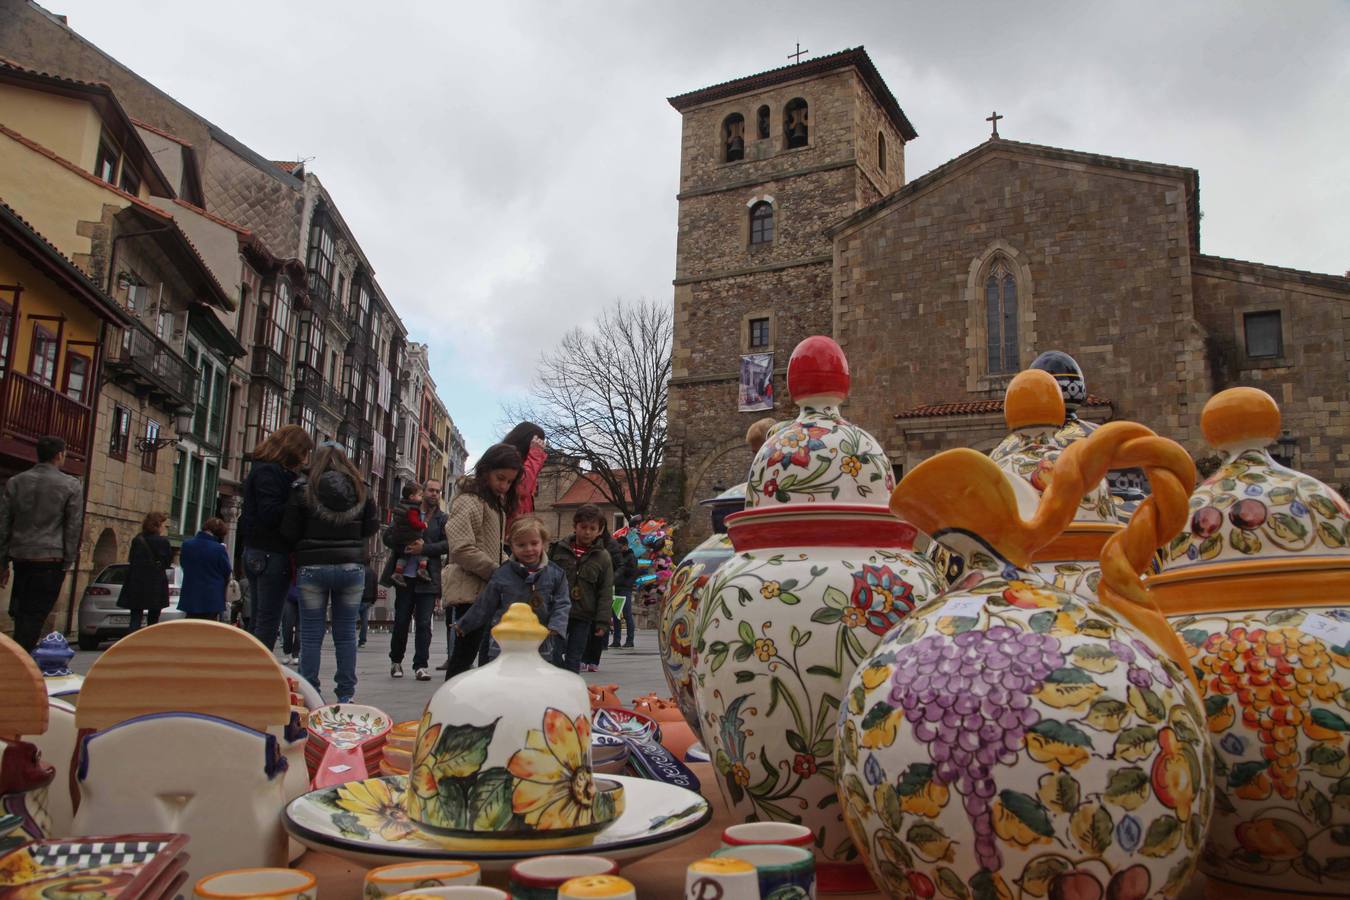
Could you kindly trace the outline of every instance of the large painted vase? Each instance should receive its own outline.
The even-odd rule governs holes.
[[[1350,508],[1336,492],[1316,480],[1275,462],[1265,450],[1280,434],[1280,412],[1268,394],[1251,388],[1235,388],[1213,396],[1201,414],[1205,438],[1223,454],[1224,462],[1191,496],[1188,528],[1169,545],[1163,574],[1151,578],[1151,589],[1182,638],[1201,684],[1209,734],[1215,746],[1217,781],[1215,819],[1201,864],[1211,897],[1350,897],[1350,612]]]
[[[1141,589],[1136,573],[1148,564],[1152,546],[1180,530],[1195,468],[1183,449],[1133,423],[1106,424],[1063,452],[1034,519],[1023,522],[1007,478],[989,459],[971,450],[951,450],[914,467],[894,493],[893,509],[951,548],[964,567],[948,593],[911,613],[859,668],[848,687],[836,742],[841,804],[850,830],[876,881],[889,896],[969,898],[1051,897],[1126,900],[1178,896],[1194,873],[1212,810],[1212,757],[1198,691],[1186,672],[1181,643]],[[1096,484],[1119,448],[1148,470],[1163,497],[1146,500],[1122,537],[1104,548],[1102,597],[1092,601],[1045,580],[1030,565],[1034,554],[1072,521],[1083,483]]]
[[[1010,433],[989,456],[1007,475],[1023,519],[1033,517],[1052,478],[1054,463],[1064,448],[1092,433],[1080,427],[1066,427],[1065,386],[1029,373],[1041,370],[1028,370],[1012,379],[1005,394],[1004,415]],[[1069,527],[1034,554],[1032,569],[1058,587],[1077,593],[1090,600],[1096,599],[1100,570],[1098,559],[1108,539],[1123,528],[1105,478],[1090,485],[1078,503]]]
[[[702,741],[702,733],[695,700],[692,659],[694,625],[703,592],[720,566],[735,554],[729,536],[723,533],[711,535],[686,555],[677,566],[668,584],[663,598],[658,625],[658,644],[663,674],[682,715],[693,731]]]
[[[866,890],[870,881],[845,828],[835,798],[834,730],[844,689],[857,664],[910,609],[938,593],[939,581],[933,562],[912,550],[917,530],[893,515],[885,505],[893,479],[887,456],[872,436],[843,419],[837,411],[849,388],[848,365],[837,343],[819,336],[799,344],[788,364],[788,387],[802,414],[772,432],[757,454],[748,478],[747,509],[726,519],[736,555],[721,565],[702,595],[695,619],[692,661],[695,697],[705,743],[715,763],[718,786],[738,821],[794,821],[812,829],[821,891]]]

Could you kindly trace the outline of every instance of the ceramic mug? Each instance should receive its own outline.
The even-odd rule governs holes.
[[[243,868],[214,873],[198,880],[194,889],[194,896],[200,900],[246,900],[250,898],[265,898],[279,900],[313,900],[318,896],[315,876],[304,870],[282,868]]]
[[[636,900],[636,890],[632,883],[618,875],[589,875],[567,880],[559,887],[558,900],[594,900],[599,897],[608,900]]]
[[[741,859],[727,858],[706,858],[690,864],[686,870],[685,891],[685,900],[760,900],[759,877],[754,865]]]
[[[446,860],[439,862],[418,862],[395,864],[372,869],[366,873],[364,885],[364,900],[378,900],[404,892],[425,888],[458,885],[477,885],[480,880],[480,868],[476,862]]]
[[[754,844],[721,849],[713,852],[713,858],[735,858],[751,864],[756,868],[761,897],[773,897],[777,900],[803,900],[816,898],[816,882],[814,857],[811,851],[804,848],[784,845]]]
[[[534,857],[518,862],[511,866],[509,888],[514,900],[555,900],[561,885],[571,879],[592,875],[616,875],[620,867],[613,861],[600,856],[580,855]]]
[[[500,889],[484,886],[455,885],[418,889],[394,895],[390,898],[402,898],[402,900],[440,900],[445,897],[454,900],[511,900],[509,895]]]
[[[745,823],[729,826],[722,831],[721,842],[722,848],[763,844],[774,844],[810,848],[814,842],[814,835],[810,829],[803,825],[786,822],[764,821]]]

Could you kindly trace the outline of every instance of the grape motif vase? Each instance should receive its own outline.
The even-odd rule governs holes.
[[[685,720],[701,741],[702,735],[695,700],[691,659],[694,624],[702,593],[719,567],[735,553],[727,534],[713,534],[693,549],[678,564],[668,584],[663,598],[658,625],[658,645],[663,674]]]
[[[1018,502],[1020,516],[1032,518],[1052,476],[1054,462],[1065,447],[1091,433],[1081,427],[1065,427],[1065,398],[1069,392],[1063,383],[1052,385],[1043,379],[1020,374],[1011,381],[1005,394],[1004,415],[1010,433],[989,456],[1007,476]],[[1046,546],[1036,551],[1031,568],[1056,586],[1075,592],[1090,600],[1095,599],[1100,573],[1098,558],[1107,540],[1123,528],[1105,479],[1095,482],[1078,502],[1072,523]]]
[[[1080,496],[1048,487],[1034,520],[1023,522],[1006,476],[988,458],[967,449],[934,456],[911,471],[893,495],[896,511],[951,548],[961,570],[948,593],[912,612],[857,669],[844,698],[836,744],[840,799],[847,824],[877,883],[889,896],[989,898],[1034,897],[1136,899],[1179,896],[1191,877],[1206,835],[1212,804],[1212,758],[1197,690],[1184,668],[1184,652],[1161,616],[1140,597],[1137,576],[1122,579],[1120,591],[1093,601],[1048,581],[1029,566],[1033,553],[1072,520]],[[1074,467],[1094,483],[1103,476],[1114,445],[1132,433],[1155,444],[1177,477],[1168,480],[1169,507],[1154,517],[1154,500],[1144,501],[1138,526],[1146,531],[1160,521],[1179,530],[1194,469],[1183,449],[1130,423],[1111,423],[1063,453],[1055,468]],[[1107,544],[1112,570],[1131,576],[1149,560],[1115,556],[1122,544]]]
[[[1211,897],[1350,897],[1350,571],[1350,506],[1328,486],[1276,462],[1265,449],[1280,435],[1280,412],[1269,395],[1251,388],[1235,388],[1212,397],[1202,415],[1202,430],[1225,461],[1191,496],[1188,528],[1168,545],[1163,573],[1153,578],[1151,590],[1181,636],[1200,680],[1217,767],[1215,819],[1201,863]]]
[[[788,365],[788,388],[804,415],[772,432],[753,462],[747,496],[760,492],[759,505],[726,518],[735,555],[721,565],[700,596],[694,620],[692,662],[695,698],[705,744],[712,758],[718,786],[738,821],[793,821],[811,828],[821,892],[868,889],[868,876],[843,824],[835,797],[834,728],[845,686],[857,663],[916,605],[937,594],[940,582],[932,561],[913,550],[917,530],[886,507],[889,464],[884,475],[875,466],[887,457],[871,436],[841,420],[815,433],[802,428],[801,459],[786,451],[795,429],[819,409],[836,408],[848,392],[847,364],[837,344],[827,338],[811,338],[798,347]],[[859,484],[838,493],[852,502],[829,502],[835,493],[764,488],[799,471],[812,473],[809,484]],[[831,469],[843,478],[817,474]]]

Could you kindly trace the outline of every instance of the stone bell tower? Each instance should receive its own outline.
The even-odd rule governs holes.
[[[691,519],[678,535],[685,549],[710,533],[709,517],[696,502],[743,481],[751,457],[743,442],[746,428],[760,417],[791,418],[783,380],[789,354],[798,342],[812,334],[833,335],[833,244],[823,230],[904,185],[904,148],[917,134],[861,46],[673,97],[668,101],[683,117],[668,448],[661,498],[664,513],[686,508]],[[741,355],[772,353],[773,410],[740,413],[737,403]]]

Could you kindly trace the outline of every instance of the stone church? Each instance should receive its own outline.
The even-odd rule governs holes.
[[[1120,417],[1141,422],[1204,456],[1198,414],[1211,394],[1238,383],[1261,387],[1283,406],[1286,455],[1294,465],[1335,486],[1350,482],[1350,362],[1350,278],[1211,256],[1200,251],[1199,173],[1194,169],[1011,141],[996,136],[918,178],[906,181],[904,149],[918,134],[862,47],[688,92],[668,100],[683,117],[665,511],[681,506],[691,517],[679,537],[686,548],[711,529],[697,502],[743,480],[750,458],[743,437],[748,424],[765,415],[794,416],[783,375],[793,346],[810,334],[832,334],[850,357],[854,390],[843,412],[881,439],[898,474],[940,450],[963,445],[987,451],[1005,434],[1001,399],[1009,378],[1045,349],[1065,350],[1083,366],[1090,395],[1079,415],[1098,422]],[[772,352],[774,409],[742,413],[737,405],[741,356]]]

